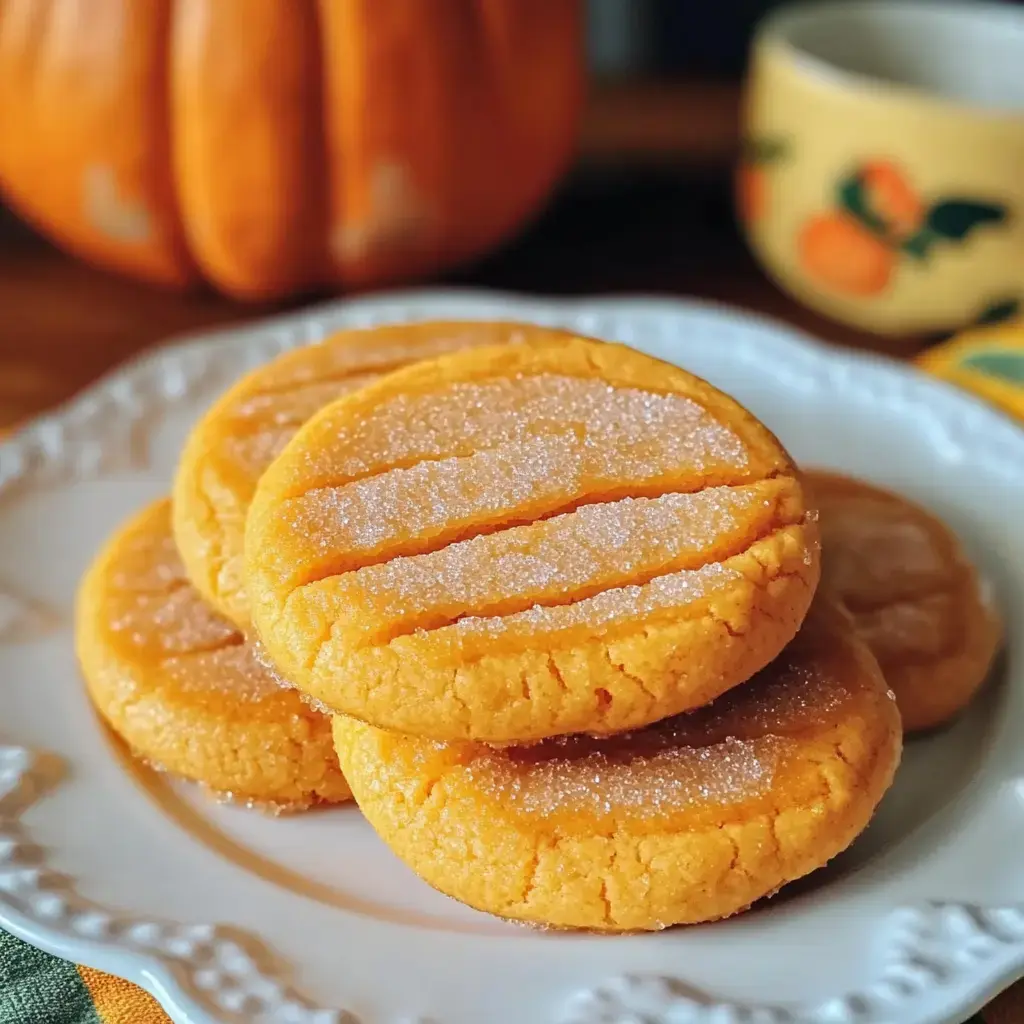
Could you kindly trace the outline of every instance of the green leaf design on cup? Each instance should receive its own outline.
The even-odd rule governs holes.
[[[960,362],[961,367],[1017,386],[1024,387],[1024,351],[1001,349],[990,349],[968,353]]]
[[[975,323],[980,326],[996,325],[1016,317],[1020,311],[1021,303],[1018,298],[1008,298],[991,303],[976,318]]]
[[[918,260],[926,259],[935,243],[945,241],[962,243],[977,229],[987,225],[997,225],[1005,223],[1009,218],[1008,211],[1004,205],[997,203],[959,199],[939,200],[929,209],[925,224],[915,235],[903,242],[901,248],[904,253]]]
[[[762,166],[777,162],[790,154],[790,140],[779,136],[749,137],[742,141],[740,158],[744,163]]]
[[[887,226],[884,220],[869,208],[862,175],[858,172],[840,181],[837,191],[837,201],[839,206],[853,216],[872,232],[882,237],[886,236],[888,232]]]
[[[1004,223],[1008,218],[1006,207],[1000,204],[962,199],[949,199],[937,202],[930,209],[927,220],[927,229],[936,236],[953,241],[964,241],[977,227]]]
[[[932,246],[939,238],[926,226],[913,236],[902,243],[901,251],[919,261],[926,261]]]

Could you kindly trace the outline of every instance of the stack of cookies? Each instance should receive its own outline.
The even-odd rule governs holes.
[[[366,818],[393,850],[432,886],[483,911],[540,924],[614,932],[725,918],[827,862],[864,828],[894,776],[903,739],[896,697],[915,728],[942,724],[968,701],[986,674],[999,634],[973,572],[945,527],[900,499],[841,477],[800,474],[778,440],[741,405],[696,377],[627,348],[528,325],[420,324],[346,333],[263,366],[229,391],[197,425],[182,456],[172,498],[143,511],[108,544],[83,583],[78,620],[79,652],[93,701],[138,756],[245,801],[294,809],[354,797]],[[824,510],[824,585],[817,509]]]

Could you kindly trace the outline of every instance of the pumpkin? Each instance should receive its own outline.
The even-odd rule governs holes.
[[[55,241],[89,261],[156,282],[182,286],[204,278],[229,295],[266,300],[323,285],[367,286],[425,274],[481,253],[511,234],[544,200],[571,156],[584,78],[580,0],[0,0],[0,185],[11,206]]]

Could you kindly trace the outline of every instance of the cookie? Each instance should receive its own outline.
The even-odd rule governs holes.
[[[413,362],[466,346],[507,343],[518,336],[519,328],[510,324],[437,322],[342,331],[318,343],[290,351],[243,377],[216,402],[195,427],[182,452],[174,486],[173,522],[175,537],[190,579],[210,605],[244,631],[250,624],[243,576],[244,520],[259,476],[299,428],[316,411],[339,396],[375,380],[382,373]]]
[[[823,583],[851,612],[860,634],[876,656],[896,697],[906,731],[915,732],[943,725],[965,708],[986,678],[998,648],[1001,630],[997,615],[982,594],[978,577],[954,535],[941,521],[907,499],[858,480],[823,471],[807,472],[806,481],[819,509],[823,548]]]
[[[246,566],[253,621],[262,641],[286,677],[328,708],[396,731],[442,739],[527,742],[572,732],[615,733],[702,705],[760,670],[793,637],[806,611],[819,576],[817,535],[789,456],[770,432],[734,401],[689,373],[630,349],[530,327],[521,344],[463,352],[400,371],[327,407],[302,428],[261,479],[247,521]]]
[[[340,715],[334,721],[335,742],[341,764],[365,817],[395,853],[429,884],[472,907],[507,918],[557,927],[615,931],[649,930],[728,917],[823,864],[848,846],[865,826],[891,781],[902,751],[900,718],[879,668],[842,611],[819,598],[796,638],[775,661],[744,686],[734,688],[709,706],[624,735],[602,738],[566,737],[527,747],[494,748],[471,742],[440,743],[390,733]]]
[[[150,505],[121,528],[98,555],[82,582],[76,609],[77,652],[91,699],[102,716],[139,758],[239,800],[281,809],[298,809],[315,803],[343,801],[351,795],[333,752],[329,719],[306,705],[295,691],[281,686],[234,627],[210,609],[187,580],[171,534],[169,500]]]

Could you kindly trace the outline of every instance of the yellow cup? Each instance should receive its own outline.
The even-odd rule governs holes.
[[[737,202],[749,243],[769,274],[798,300],[840,321],[893,337],[952,330],[1009,316],[1024,303],[1024,9],[996,3],[919,0],[837,1],[781,7],[761,24],[755,38],[745,101],[744,149],[737,177]]]

